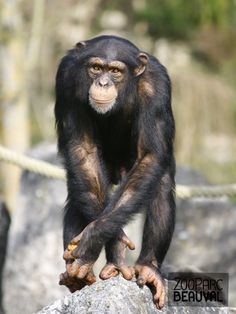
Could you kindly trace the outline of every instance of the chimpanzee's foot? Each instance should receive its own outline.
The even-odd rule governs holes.
[[[121,273],[126,280],[131,280],[135,274],[134,269],[133,267],[125,265],[126,264],[120,265],[116,265],[112,263],[107,263],[103,268],[100,273],[99,275],[101,279],[105,280],[110,278],[115,277],[120,273]]]
[[[134,275],[134,268],[126,265],[125,262],[125,252],[127,248],[127,247],[132,250],[136,249],[133,243],[126,235],[122,229],[121,232],[117,240],[114,241],[109,249],[110,251],[111,249],[111,256],[107,263],[103,268],[100,273],[100,278],[104,280],[109,278],[114,277],[121,273],[125,279],[130,280],[131,280]]]
[[[160,309],[164,306],[165,298],[165,288],[164,281],[161,276],[156,267],[155,266],[147,265],[149,266],[143,265],[136,265],[135,268],[135,272],[137,280],[137,284],[140,286],[144,286],[146,284],[150,289],[153,295],[153,300],[157,308]]]

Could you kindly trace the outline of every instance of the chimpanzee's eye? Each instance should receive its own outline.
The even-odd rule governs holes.
[[[121,73],[119,72],[121,71],[117,68],[113,68],[109,71],[112,73],[117,74]]]
[[[93,64],[93,66],[92,64],[90,68],[92,72],[97,73],[101,72],[102,70],[101,66],[96,64]]]
[[[100,67],[96,65],[94,65],[93,68],[94,70],[99,71],[100,69]]]

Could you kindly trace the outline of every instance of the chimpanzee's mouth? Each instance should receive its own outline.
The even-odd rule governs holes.
[[[92,108],[98,113],[100,114],[104,114],[111,110],[112,109],[116,102],[116,97],[115,97],[108,99],[97,99],[90,96],[89,99],[89,103]]]
[[[107,105],[113,103],[115,101],[116,97],[115,97],[108,99],[103,99],[99,98],[101,99],[96,99],[90,96],[90,101],[91,101],[96,104],[100,106]]]

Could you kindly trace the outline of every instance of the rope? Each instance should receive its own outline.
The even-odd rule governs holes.
[[[64,180],[66,176],[65,177],[65,173],[64,169],[58,167],[50,164],[46,162],[37,160],[12,151],[0,145],[0,160],[17,166],[21,168],[38,174],[50,178],[59,179]]]
[[[199,186],[195,186],[177,185],[176,188],[176,196],[181,199],[187,199],[195,197],[198,197],[213,198],[226,196],[231,197],[236,196],[236,184],[226,184],[224,185],[205,186],[203,185]]]
[[[13,164],[21,168],[38,174],[50,178],[62,180],[65,180],[66,177],[65,170],[57,166],[55,166],[47,162],[37,160],[12,151],[0,145],[0,161],[2,161]],[[226,184],[228,185],[200,186],[196,186],[176,185],[176,196],[181,199],[187,199],[195,197],[203,197],[212,198],[226,196],[231,197],[236,195],[236,184]]]

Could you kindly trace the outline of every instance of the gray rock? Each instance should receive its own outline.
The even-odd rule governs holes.
[[[147,287],[139,288],[135,282],[126,281],[121,277],[113,278],[106,281],[96,283],[89,287],[83,288],[80,292],[76,292],[73,294],[67,295],[63,298],[46,307],[36,314],[115,314],[151,314],[166,313],[170,314],[181,313],[185,314],[189,313],[193,314],[218,313],[224,314],[228,313],[228,309],[224,308],[214,307],[209,308],[205,307],[167,307],[166,305],[162,311],[156,309],[152,301],[152,296],[150,291]]]
[[[165,261],[175,267],[175,269],[182,270],[202,271],[214,273],[229,273],[229,306],[236,306],[236,255],[235,236],[236,206],[226,198],[211,199],[201,198],[194,198],[190,200],[178,200],[177,207],[177,217],[175,230],[171,246],[166,257]]]
[[[49,179],[30,172],[24,172],[21,182],[21,189],[18,201],[18,207],[14,213],[12,220],[9,237],[8,252],[4,277],[4,303],[7,314],[18,314],[33,313],[54,300],[63,296],[67,291],[67,289],[58,285],[59,275],[65,268],[62,256],[63,251],[62,238],[62,219],[63,213],[62,208],[66,198],[66,185],[64,181]],[[39,159],[43,159],[57,165],[58,163],[56,156],[56,145],[43,145],[36,147],[30,154]]]
[[[200,172],[190,168],[191,167],[184,166],[180,166],[182,167],[177,167],[176,172],[176,177],[175,177],[177,184],[190,185],[206,185],[207,183],[207,182],[205,178]]]

